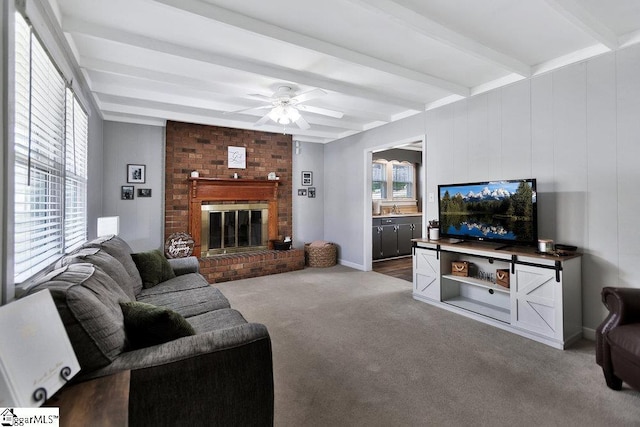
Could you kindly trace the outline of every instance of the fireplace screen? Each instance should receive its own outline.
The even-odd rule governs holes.
[[[219,254],[234,253],[268,248],[268,204],[253,203],[255,204],[202,204],[202,217],[201,250],[202,256],[210,256]]]

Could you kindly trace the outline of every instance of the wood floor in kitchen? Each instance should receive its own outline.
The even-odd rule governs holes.
[[[413,273],[412,260],[411,256],[387,260],[375,261],[372,265],[373,271],[405,280],[411,282],[413,281],[412,274]]]

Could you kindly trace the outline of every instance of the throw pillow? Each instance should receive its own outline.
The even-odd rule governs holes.
[[[127,345],[129,349],[138,349],[171,341],[182,337],[195,335],[195,330],[187,321],[183,316],[176,312],[167,308],[160,307],[145,303],[133,301],[131,302],[120,302],[124,319],[124,323],[127,340]]]
[[[156,249],[151,251],[131,254],[142,279],[144,289],[145,288],[150,288],[160,283],[175,277],[175,274],[168,261],[162,253],[161,251]]]

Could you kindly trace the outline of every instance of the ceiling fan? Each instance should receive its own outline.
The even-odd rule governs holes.
[[[285,126],[295,122],[300,129],[309,129],[310,125],[307,121],[299,112],[303,111],[318,114],[335,118],[342,118],[344,113],[328,109],[306,105],[301,105],[310,100],[326,95],[326,92],[320,89],[315,89],[296,95],[292,87],[283,85],[279,87],[275,93],[270,97],[258,94],[248,95],[251,97],[269,103],[265,105],[232,112],[237,113],[256,110],[268,109],[271,110],[255,123],[255,126],[260,126],[271,120],[277,123]]]

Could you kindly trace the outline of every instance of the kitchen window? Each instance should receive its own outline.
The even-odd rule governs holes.
[[[405,161],[401,162],[397,161],[377,160],[372,163],[372,200],[414,200],[416,191],[415,178],[415,165]]]

